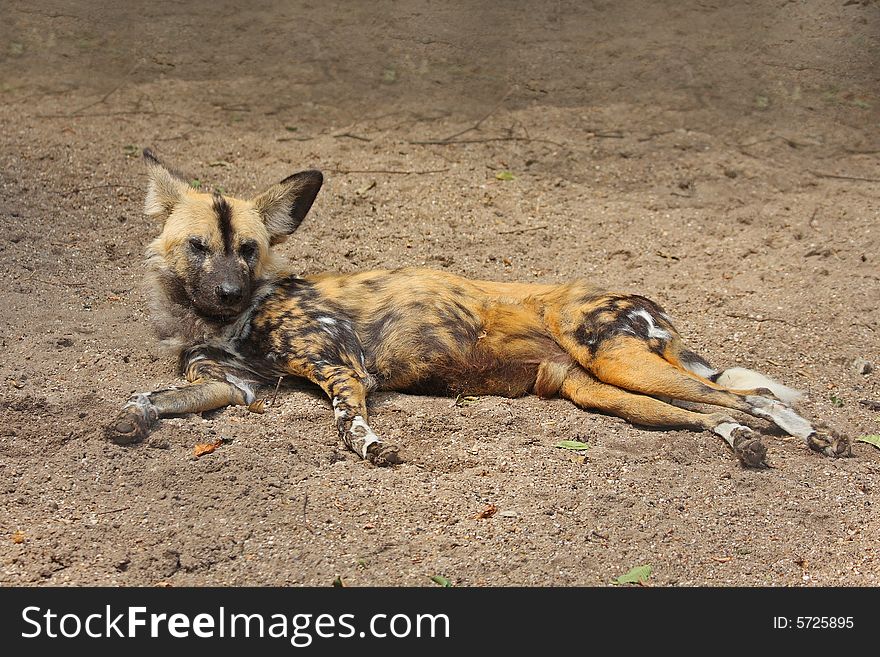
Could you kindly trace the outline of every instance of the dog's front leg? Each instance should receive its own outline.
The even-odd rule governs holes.
[[[114,420],[105,431],[106,436],[118,444],[128,444],[140,442],[146,438],[159,418],[164,417],[212,410],[234,404],[250,404],[255,400],[254,382],[245,378],[246,374],[227,362],[228,354],[215,349],[205,348],[193,348],[183,355],[183,368],[190,384],[178,387],[174,386],[149,392],[133,394]]]
[[[348,367],[327,365],[316,369],[311,377],[328,395],[332,401],[337,429],[340,437],[348,448],[373,464],[382,466],[400,463],[397,447],[383,443],[376,435],[368,424],[366,401],[369,377],[362,376]]]
[[[147,437],[158,419],[162,417],[212,410],[233,404],[248,404],[255,398],[247,383],[210,380],[194,383],[179,387],[171,387],[147,393],[137,393],[131,397],[105,432],[108,438],[119,444],[128,444],[140,442]]]

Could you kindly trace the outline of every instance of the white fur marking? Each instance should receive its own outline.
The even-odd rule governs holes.
[[[716,381],[720,385],[728,388],[739,389],[745,389],[764,388],[768,389],[779,399],[789,406],[804,394],[799,391],[786,386],[757,372],[739,367],[735,367],[724,370]]]
[[[362,416],[358,415],[353,419],[350,433],[356,437],[360,438],[362,437],[364,441],[361,454],[362,458],[367,459],[368,449],[370,445],[381,442],[380,440],[364,420]],[[363,430],[363,436],[359,436],[355,431],[356,430]]]
[[[740,428],[748,428],[740,424],[733,422],[724,422],[713,427],[713,432],[720,436],[732,447],[734,447],[734,441],[733,432]]]
[[[788,407],[767,398],[756,396],[746,396],[746,401],[753,406],[753,410],[758,416],[771,421],[791,435],[806,440],[816,432],[809,422],[798,415]]]
[[[228,382],[243,392],[245,396],[245,402],[248,404],[252,403],[256,397],[253,388],[251,384],[234,375],[228,373],[224,376]]]
[[[158,216],[166,212],[166,208],[161,201],[156,184],[151,182],[148,188],[148,191],[145,200],[144,213],[149,216]]]
[[[686,368],[697,375],[707,379],[716,374],[715,370],[700,362],[692,362],[684,361],[683,364]]]
[[[340,401],[338,397],[333,397],[332,403],[334,410],[334,418],[338,421],[346,416],[346,411],[340,407],[339,409]]]
[[[334,329],[337,324],[337,320],[333,318],[328,316],[319,317],[317,321],[322,325],[322,329],[328,334],[335,337],[335,333]]]
[[[653,318],[648,312],[643,309],[640,309],[629,312],[630,319],[635,319],[636,316],[644,319],[648,326],[648,334],[649,338],[667,339],[671,337],[670,333],[656,326]]]

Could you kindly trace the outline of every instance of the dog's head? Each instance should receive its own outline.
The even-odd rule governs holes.
[[[174,301],[192,307],[199,316],[210,320],[225,321],[239,314],[249,305],[256,283],[272,263],[270,249],[296,230],[310,209],[323,181],[322,173],[314,170],[300,172],[290,176],[253,199],[244,200],[222,195],[205,193],[193,188],[184,178],[165,167],[150,150],[144,150],[144,157],[149,173],[149,183],[145,205],[146,215],[163,222],[162,234],[148,247],[148,258]]]

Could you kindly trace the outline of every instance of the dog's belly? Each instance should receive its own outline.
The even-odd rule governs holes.
[[[425,394],[456,395],[494,395],[517,397],[533,391],[543,363],[568,365],[574,361],[551,337],[534,311],[520,304],[484,302],[459,314],[456,322],[447,322],[430,313],[406,316],[387,326],[387,331],[398,338],[377,343],[368,353],[368,370],[376,374],[381,388]]]
[[[415,382],[388,388],[410,393],[447,396],[484,395],[495,395],[507,397],[519,397],[533,391],[540,363],[511,363],[497,363],[484,369],[470,368],[457,368],[455,364],[447,368],[437,368],[434,372]]]

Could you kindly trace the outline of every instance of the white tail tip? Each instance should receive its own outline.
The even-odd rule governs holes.
[[[725,387],[735,389],[742,389],[765,388],[770,390],[778,399],[789,406],[803,396],[802,392],[786,386],[757,372],[743,368],[736,367],[724,370],[718,377],[716,382]]]

